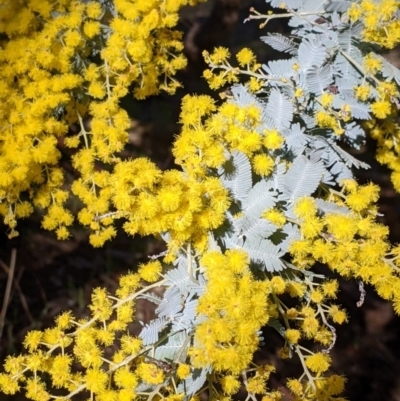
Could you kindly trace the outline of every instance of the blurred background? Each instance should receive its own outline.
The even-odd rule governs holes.
[[[149,256],[163,252],[164,245],[153,238],[128,237],[121,229],[116,239],[97,250],[88,245],[87,232],[77,226],[73,229],[73,237],[67,241],[57,241],[54,234],[40,228],[40,213],[30,218],[19,222],[20,237],[10,240],[6,238],[4,226],[0,226],[0,303],[5,293],[12,249],[16,249],[16,261],[12,287],[7,305],[3,304],[3,326],[0,341],[0,361],[10,354],[19,353],[26,331],[34,329],[44,329],[52,325],[56,315],[65,310],[72,310],[75,316],[82,317],[88,314],[86,306],[90,301],[91,290],[97,286],[107,287],[111,293],[115,291],[120,275],[136,269],[139,263],[147,261]],[[233,55],[244,46],[249,47],[257,54],[258,61],[263,63],[281,56],[258,39],[267,32],[289,33],[285,20],[274,20],[260,31],[257,20],[243,23],[251,6],[263,13],[269,9],[263,0],[208,0],[206,4],[182,9],[179,29],[184,32],[185,53],[189,61],[188,67],[177,76],[184,86],[175,96],[162,95],[136,102],[131,95],[122,100],[132,119],[128,145],[123,155],[129,157],[147,156],[163,170],[174,167],[171,151],[172,143],[181,128],[178,124],[181,98],[186,94],[208,94],[220,100],[218,92],[211,92],[201,74],[206,67],[201,56],[203,50],[211,51],[216,46],[227,46]],[[349,314],[349,323],[337,328],[337,343],[331,352],[334,373],[345,375],[348,379],[345,396],[349,401],[400,401],[400,319],[395,315],[391,305],[381,300],[370,287],[366,287],[366,297],[363,307],[357,308],[356,304],[360,297],[358,283],[340,280],[339,301]],[[358,179],[364,183],[371,181],[381,186],[380,211],[383,215],[379,220],[390,227],[390,240],[394,243],[400,242],[400,196],[395,193],[390,182],[389,171],[374,160],[375,144],[369,140],[354,156],[370,164],[372,169],[357,172]],[[282,390],[285,401],[291,401],[290,394],[284,389],[285,378],[297,376],[301,371],[297,359],[282,361],[277,355],[278,348],[283,345],[283,339],[271,328],[265,327],[264,332],[265,344],[256,355],[257,362],[274,364],[277,368],[270,381],[270,386]],[[153,310],[146,300],[139,300],[136,319],[146,322],[152,318]],[[395,50],[385,55],[392,63],[399,64],[399,52]],[[23,396],[0,396],[0,400],[25,400]],[[73,174],[67,156],[62,162],[68,174]],[[71,199],[70,208],[75,211],[80,206]],[[138,333],[141,326],[133,323],[131,330]],[[322,272],[332,275],[321,267]]]

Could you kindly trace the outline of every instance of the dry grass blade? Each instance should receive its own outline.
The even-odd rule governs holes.
[[[10,299],[12,284],[15,271],[16,261],[16,255],[17,253],[15,248],[13,248],[11,253],[11,257],[9,269],[7,282],[6,289],[4,296],[2,308],[0,315],[0,339],[2,338],[3,328],[4,328],[5,318]]]

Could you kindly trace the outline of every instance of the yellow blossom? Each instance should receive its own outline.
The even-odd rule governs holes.
[[[390,114],[391,110],[391,105],[389,101],[383,100],[382,100],[374,102],[371,106],[371,109],[374,115],[378,118],[383,119],[387,117]]]
[[[285,333],[285,336],[287,340],[290,344],[297,344],[301,336],[301,332],[299,330],[291,329],[287,329]]]
[[[141,278],[149,282],[155,282],[160,276],[162,270],[162,266],[159,260],[155,260],[141,265],[140,264],[138,272]]]
[[[256,60],[254,53],[248,48],[243,48],[243,49],[239,51],[236,55],[237,60],[239,64],[241,67],[245,67],[247,65],[253,64]]]
[[[319,352],[305,358],[306,365],[310,370],[316,373],[322,373],[329,369],[330,364],[331,360],[328,354]]]

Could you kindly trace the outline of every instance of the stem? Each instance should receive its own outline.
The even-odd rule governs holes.
[[[252,9],[250,10],[256,13],[256,15],[251,15],[243,21],[245,23],[251,20],[261,19],[265,19],[265,22],[260,25],[260,28],[264,28],[270,20],[280,18],[289,18],[294,16],[303,17],[303,16],[316,15],[325,14],[326,12],[325,10],[317,11],[306,12],[302,12],[296,13],[292,12],[280,14],[270,14],[272,15],[261,14]]]
[[[89,148],[89,145],[87,136],[88,132],[86,131],[84,126],[82,117],[79,112],[78,110],[76,111],[79,122],[80,127],[81,129],[81,133],[84,139],[86,149],[87,148]]]
[[[8,277],[4,296],[3,303],[0,315],[0,339],[1,339],[3,331],[5,320],[7,310],[10,302],[10,298],[16,263],[16,259],[17,253],[16,248],[13,248],[11,252],[11,256],[10,265],[8,273]]]
[[[395,265],[392,260],[395,260],[396,258],[391,260],[387,258],[383,257],[382,260],[383,262],[388,264],[396,273],[400,273],[400,268]]]
[[[109,100],[111,97],[111,91],[110,87],[109,72],[110,72],[109,67],[106,59],[104,63],[104,64],[106,75],[106,81],[107,95]]]
[[[304,371],[310,383],[314,390],[316,389],[313,376],[312,376],[305,363],[304,357],[302,353],[301,354],[301,349],[307,350],[308,352],[312,352],[298,345],[292,345],[295,350],[295,351],[299,357],[301,363]],[[278,306],[278,310],[280,313],[284,321],[285,325],[287,329],[290,328],[289,322],[281,305],[279,298],[274,294],[272,294],[275,302]]]
[[[188,272],[189,277],[192,282],[196,284],[199,284],[198,280],[194,277],[193,273],[192,264],[192,263],[191,244],[192,243],[189,243],[187,248],[188,266],[187,270]]]
[[[360,64],[344,51],[343,50],[339,50],[340,54],[341,54],[352,64],[358,69],[359,69],[362,74],[366,77],[371,77],[378,86],[381,82],[373,75],[370,75],[366,74],[363,68]]]
[[[309,381],[309,382],[315,391],[316,388],[313,377],[306,366],[304,357],[300,350],[299,346],[294,346],[296,352],[299,358],[303,368],[304,372],[306,375]]]
[[[112,306],[112,309],[115,309],[127,302],[128,302],[136,298],[140,295],[144,293],[153,288],[159,287],[163,285],[166,281],[166,279],[163,279],[163,280],[145,287],[141,290],[123,299],[116,303]],[[78,328],[75,332],[71,333],[71,336],[75,336],[79,330],[83,329],[89,326],[94,323],[97,319],[96,318],[92,318],[87,322],[83,325]]]
[[[233,67],[229,65],[218,65],[211,63],[210,62],[209,66],[212,70],[217,68],[220,69],[228,71],[234,71],[243,75],[253,76],[254,77],[263,80],[280,80],[280,78],[269,78],[267,75],[263,74],[259,74],[249,71],[245,70],[241,70],[237,67]]]

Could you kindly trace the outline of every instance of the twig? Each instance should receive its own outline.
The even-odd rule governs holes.
[[[325,353],[329,354],[330,352],[333,348],[336,342],[337,338],[336,330],[335,327],[329,324],[326,318],[323,310],[321,306],[319,304],[318,306],[318,310],[320,314],[324,324],[329,328],[332,334],[332,341],[328,348],[322,350],[323,353]]]
[[[14,286],[19,296],[21,304],[30,322],[30,324],[34,324],[34,319],[30,313],[28,305],[25,297],[19,284],[23,269],[23,267],[19,270],[18,275],[14,282]],[[10,270],[8,266],[1,260],[0,261],[0,265],[7,274],[8,275]]]
[[[357,307],[361,307],[363,304],[365,299],[366,293],[364,286],[364,285],[363,281],[359,281],[359,282],[360,300],[356,303]]]
[[[11,291],[13,278],[15,270],[16,260],[16,250],[14,247],[11,252],[11,257],[8,277],[6,286],[6,290],[4,296],[2,308],[0,315],[0,339],[2,338],[3,328],[4,328],[5,318],[10,299],[10,295]]]
[[[168,250],[164,251],[159,254],[155,255],[149,255],[148,258],[154,260],[159,259],[157,258],[164,257],[168,252]]]
[[[249,17],[244,20],[243,23],[245,23],[251,20],[259,19],[263,19],[266,21],[260,25],[260,28],[264,28],[270,20],[278,18],[289,18],[295,16],[301,17],[306,16],[313,15],[317,15],[327,13],[324,10],[307,12],[301,12],[297,13],[293,11],[289,12],[290,13],[277,14],[273,14],[267,15],[259,13],[252,7],[251,6],[250,11],[251,12],[255,13],[255,15],[249,15]]]

